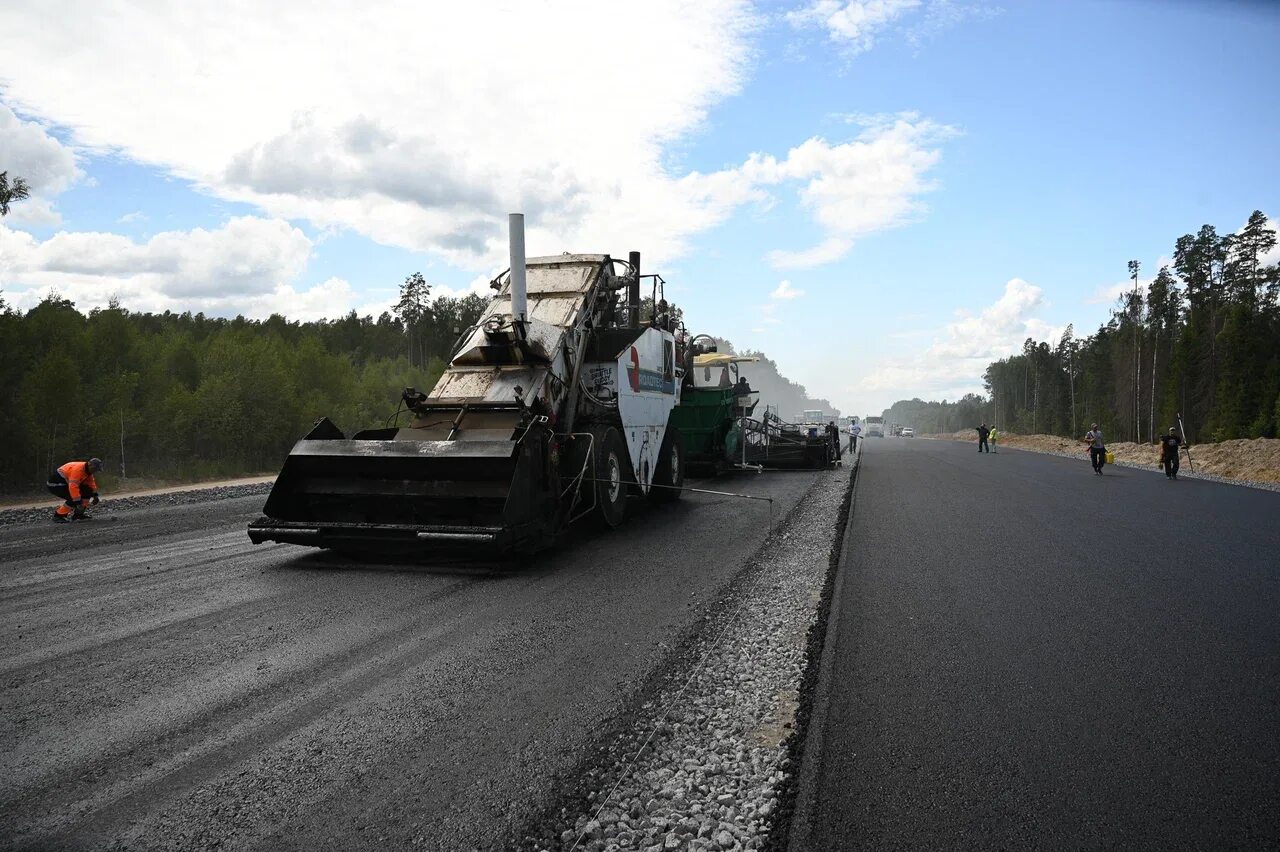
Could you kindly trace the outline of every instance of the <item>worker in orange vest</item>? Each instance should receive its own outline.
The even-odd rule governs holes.
[[[56,522],[65,523],[75,520],[87,520],[91,517],[85,513],[88,505],[95,505],[99,503],[98,487],[93,475],[103,469],[103,462],[96,457],[86,461],[72,461],[63,465],[50,475],[47,486],[51,493],[63,499],[64,503],[56,508],[53,519]]]

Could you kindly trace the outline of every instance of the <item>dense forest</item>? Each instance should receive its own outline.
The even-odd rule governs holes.
[[[1026,340],[1021,353],[991,363],[984,375],[988,397],[970,395],[955,403],[898,402],[886,412],[886,418],[928,431],[948,432],[968,428],[983,420],[1015,432],[1079,436],[1096,420],[1113,439],[1148,442],[1183,416],[1188,438],[1199,442],[1256,437],[1276,437],[1280,422],[1280,264],[1265,262],[1278,240],[1264,213],[1255,210],[1239,233],[1219,234],[1211,224],[1175,240],[1171,262],[1143,286],[1137,261],[1128,264],[1134,288],[1122,296],[1107,322],[1089,337],[1077,337],[1070,325],[1058,341]]]
[[[276,315],[262,321],[206,317],[202,314],[148,314],[131,312],[115,304],[83,314],[69,301],[52,294],[24,315],[0,302],[0,395],[7,403],[0,411],[0,492],[25,492],[42,482],[51,467],[73,457],[102,456],[109,475],[183,480],[277,469],[289,447],[321,416],[328,416],[346,430],[380,424],[394,409],[403,387],[429,388],[440,375],[458,329],[475,322],[487,300],[479,296],[431,298],[429,286],[417,274],[406,280],[397,309],[376,319],[350,314],[338,320],[300,323]]]

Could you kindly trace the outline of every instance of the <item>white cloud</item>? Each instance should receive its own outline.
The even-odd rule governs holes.
[[[30,227],[49,228],[56,227],[62,223],[62,217],[50,199],[33,196],[18,202],[12,203],[9,214],[6,218],[7,223],[24,227]]]
[[[942,156],[935,144],[958,133],[956,129],[905,113],[885,123],[867,127],[852,141],[834,145],[815,137],[790,151],[783,161],[768,155],[753,155],[740,170],[748,182],[761,187],[789,181],[804,182],[798,193],[801,205],[810,211],[826,237],[817,244],[804,250],[780,250],[769,253],[769,262],[778,267],[811,267],[831,262],[846,254],[857,239],[884,229],[903,225],[922,215],[925,208],[919,197],[937,187],[926,176]]]
[[[805,295],[805,291],[795,288],[789,280],[782,280],[776,289],[770,293],[770,298],[777,300],[791,300]]]
[[[17,176],[25,179],[33,195],[52,196],[68,188],[80,175],[73,152],[52,136],[38,122],[21,120],[8,106],[0,103],[0,170],[7,171],[11,180]]]
[[[933,333],[932,343],[918,356],[890,360],[876,366],[855,386],[862,391],[895,391],[904,397],[955,398],[969,392],[982,392],[982,374],[992,361],[1019,352],[1026,339],[1058,340],[1063,329],[1049,325],[1035,315],[1045,306],[1043,290],[1017,277],[1007,282],[1000,299],[976,313],[966,310],[957,310],[955,319]]]
[[[0,171],[7,171],[9,181],[20,178],[26,181],[31,193],[29,198],[12,204],[8,218],[11,223],[32,227],[53,227],[61,223],[61,217],[53,206],[52,198],[69,187],[82,175],[76,164],[74,153],[50,134],[38,122],[21,120],[10,108],[0,102]]]
[[[711,107],[740,90],[752,59],[751,35],[760,22],[748,0],[670,0],[618,5],[583,1],[547,6],[486,0],[447,6],[401,2],[362,7],[339,2],[246,4],[235,8],[203,0],[176,9],[142,4],[111,10],[88,0],[68,0],[52,28],[39,4],[0,4],[0,28],[25,35],[5,42],[5,100],[62,127],[83,147],[113,151],[187,180],[217,197],[254,204],[268,217],[310,222],[318,229],[351,228],[379,242],[436,255],[471,270],[489,270],[505,256],[505,212],[527,212],[529,251],[644,249],[651,263],[664,264],[688,251],[690,238],[722,223],[745,203],[773,204],[773,191],[794,187],[822,233],[814,246],[771,254],[777,266],[813,266],[839,259],[863,235],[911,220],[920,213],[919,196],[933,187],[923,177],[939,158],[932,145],[952,131],[914,116],[881,117],[852,141],[835,144],[813,137],[779,158],[756,152],[740,166],[710,173],[682,173],[670,167],[670,146],[698,131]],[[887,12],[840,5],[830,13],[845,31],[869,32]]]
[[[251,318],[265,318],[273,314],[281,314],[291,320],[309,321],[342,316],[354,306],[354,295],[350,284],[342,278],[332,277],[308,289],[300,291],[287,284],[279,284],[269,293],[260,294],[240,302],[237,312]],[[375,317],[388,308],[383,308],[377,312],[360,311],[361,315],[371,314]]]
[[[908,13],[917,10],[921,5],[921,0],[814,0],[807,7],[787,13],[786,20],[796,28],[817,27],[825,30],[829,39],[842,45],[853,55],[872,49],[879,33]]]
[[[137,222],[145,222],[149,218],[141,211],[134,211],[120,216],[116,221],[120,224],[129,224]]]
[[[1001,13],[1001,9],[982,0],[963,2],[959,0],[812,0],[805,8],[785,13],[784,18],[796,29],[815,28],[824,31],[830,41],[840,46],[844,53],[851,57],[870,50],[876,45],[878,39],[893,30],[900,31],[911,46],[918,50],[929,40],[971,18],[988,18]]]
[[[298,319],[321,314],[335,317],[345,311],[353,301],[345,283],[335,278],[302,293],[292,286],[305,267],[313,245],[307,236],[287,222],[253,217],[235,217],[218,229],[161,232],[142,244],[117,234],[92,232],[60,232],[42,242],[29,234],[0,225],[0,283],[13,305],[28,309],[52,289],[84,307],[105,304],[115,296],[129,309],[149,311],[178,310],[256,314],[278,310]]]
[[[47,10],[37,4],[0,5],[0,28],[25,34],[2,47],[6,101],[71,130],[80,145],[114,151],[192,181],[219,197],[256,204],[270,216],[352,228],[385,244],[432,252],[475,269],[488,268],[505,253],[505,212],[522,208],[529,212],[529,250],[642,246],[656,263],[685,251],[687,237],[722,221],[749,194],[725,181],[668,173],[665,146],[697,129],[711,106],[740,89],[750,56],[749,34],[757,20],[747,0],[669,0],[623,5],[582,1],[556,5],[486,2],[447,5],[403,2],[356,7],[340,2],[241,4],[232,9],[212,0],[170,7],[139,4],[110,10],[89,0],[71,0],[59,10],[59,27],[47,26]]]

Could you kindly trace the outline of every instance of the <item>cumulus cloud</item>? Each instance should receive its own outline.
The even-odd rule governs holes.
[[[872,49],[879,33],[922,5],[921,0],[814,0],[808,6],[785,14],[786,20],[796,28],[817,27],[825,30],[829,39],[842,45],[853,55]]]
[[[784,18],[796,29],[819,29],[849,57],[872,50],[880,37],[893,30],[900,30],[908,43],[917,50],[932,38],[970,18],[986,18],[999,14],[1001,9],[981,0],[966,3],[959,0],[812,0],[808,5],[785,14]]]
[[[635,4],[506,4],[496,0],[456,5],[389,3],[359,8],[340,2],[246,4],[232,10],[213,0],[184,4],[181,13],[143,4],[109,11],[88,0],[68,0],[52,28],[38,3],[0,6],[0,27],[25,36],[5,44],[6,101],[70,129],[78,143],[160,167],[223,198],[253,203],[270,216],[352,228],[382,243],[436,253],[471,268],[487,268],[504,253],[506,212],[522,208],[530,214],[528,244],[552,249],[643,246],[655,262],[682,252],[689,236],[723,221],[741,190],[668,172],[665,146],[697,129],[711,105],[738,91],[746,74],[755,15],[748,0],[664,0]]]
[[[905,224],[922,215],[926,208],[919,197],[937,187],[926,175],[942,157],[937,143],[958,133],[957,129],[904,113],[885,123],[867,127],[852,141],[835,145],[815,137],[790,151],[782,161],[770,155],[753,155],[740,170],[750,184],[768,186],[790,181],[802,184],[798,192],[801,205],[810,211],[826,237],[814,246],[799,250],[774,250],[768,257],[775,267],[813,267],[837,260],[849,251],[857,239],[877,231]]]
[[[9,221],[28,226],[55,226],[62,221],[51,200],[72,185],[81,175],[72,151],[53,136],[38,122],[21,120],[8,106],[0,103],[0,171],[6,171],[10,180],[20,177],[26,181],[30,189],[31,197],[12,206]]]
[[[859,236],[912,219],[938,153],[930,147],[947,129],[918,119],[897,117],[867,128],[854,141],[834,143],[812,137],[781,158],[758,152],[740,166],[709,173],[683,172],[671,166],[670,146],[698,131],[712,106],[739,91],[750,69],[752,31],[761,23],[749,0],[661,0],[632,4],[505,4],[491,0],[452,6],[406,3],[377,4],[358,11],[341,2],[248,4],[229,13],[224,4],[206,0],[185,4],[181,14],[144,4],[106,11],[88,0],[67,0],[58,27],[47,27],[38,4],[0,4],[0,27],[25,36],[6,43],[5,100],[68,130],[80,146],[108,150],[175,175],[218,197],[253,204],[268,217],[309,222],[320,230],[350,228],[381,243],[434,254],[467,269],[487,271],[505,255],[505,213],[526,211],[530,251],[643,248],[653,263],[664,264],[688,251],[691,240],[750,203],[769,204],[794,187],[822,234],[815,245],[773,254],[778,266],[812,266],[839,259]],[[841,4],[828,17],[868,32],[885,12],[855,13]]]
[[[13,305],[28,309],[52,289],[84,306],[103,305],[114,297],[133,310],[201,310],[211,313],[248,313],[253,316],[278,310],[296,318],[342,314],[353,302],[347,283],[334,278],[303,292],[293,287],[309,260],[313,243],[307,236],[287,222],[247,216],[232,219],[218,229],[162,232],[141,243],[117,234],[93,232],[59,233],[42,242],[30,234],[0,225],[0,285]]]
[[[920,355],[891,360],[879,365],[859,382],[857,389],[865,391],[895,391],[906,397],[919,396],[954,398],[969,392],[982,392],[982,374],[991,362],[1018,352],[1027,338],[1057,340],[1063,330],[1046,323],[1036,315],[1045,305],[1043,290],[1017,277],[1007,282],[1000,298],[979,311],[958,310],[954,320],[933,332],[931,343]]]
[[[782,280],[779,284],[777,288],[770,293],[770,298],[778,300],[789,300],[801,297],[806,291],[795,288],[789,280]]]

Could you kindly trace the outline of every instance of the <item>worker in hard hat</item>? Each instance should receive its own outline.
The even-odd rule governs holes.
[[[87,461],[73,461],[66,463],[50,474],[47,486],[51,493],[63,499],[64,503],[55,510],[53,521],[61,523],[91,519],[85,510],[91,505],[97,505],[99,501],[98,487],[93,474],[103,469],[102,459],[92,458]]]
[[[1170,427],[1167,434],[1161,436],[1161,463],[1168,478],[1176,480],[1180,464],[1179,452],[1182,445],[1182,441],[1175,427]]]

